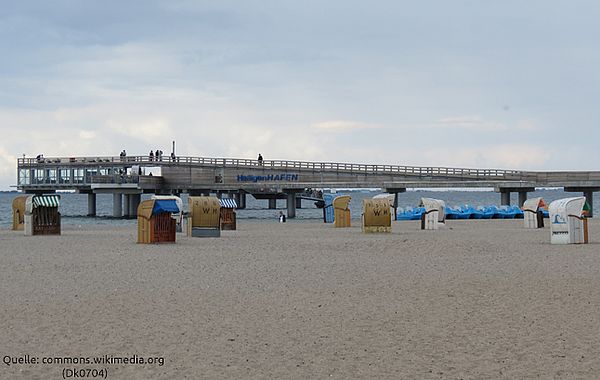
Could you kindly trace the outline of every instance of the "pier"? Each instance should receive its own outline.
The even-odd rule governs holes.
[[[519,207],[525,202],[528,193],[542,187],[561,187],[568,192],[583,193],[593,210],[593,193],[600,190],[600,171],[531,171],[389,165],[273,160],[260,161],[249,159],[193,157],[173,157],[128,156],[123,157],[95,156],[81,157],[18,158],[17,163],[17,188],[26,193],[50,193],[60,190],[71,190],[88,195],[88,216],[96,215],[96,194],[113,194],[113,216],[118,217],[135,217],[142,193],[203,195],[214,194],[218,196],[236,199],[239,208],[245,208],[247,195],[267,200],[269,208],[275,208],[277,199],[285,199],[288,217],[294,218],[302,200],[319,201],[313,194],[306,193],[306,189],[377,188],[395,195],[396,205],[399,194],[405,192],[407,188],[492,188],[499,193],[502,205],[510,205],[510,193],[517,192]]]

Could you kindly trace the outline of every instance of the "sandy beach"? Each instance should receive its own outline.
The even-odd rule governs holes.
[[[418,222],[394,222],[392,234],[362,234],[357,219],[352,228],[340,229],[317,222],[242,221],[238,221],[238,231],[224,231],[221,238],[201,239],[178,235],[176,245],[136,245],[136,227],[66,227],[62,236],[24,237],[22,232],[0,230],[0,350],[1,356],[47,358],[114,356],[119,357],[164,358],[164,364],[0,364],[0,379],[60,379],[64,368],[107,368],[109,379],[319,379],[326,378],[349,379],[385,378],[394,379],[597,378],[600,368],[600,220],[590,220],[591,245],[550,246],[549,229],[524,230],[522,220],[449,221],[447,230],[420,231]]]

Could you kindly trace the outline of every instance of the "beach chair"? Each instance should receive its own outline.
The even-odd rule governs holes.
[[[334,198],[333,202],[334,214],[334,227],[338,228],[351,227],[351,216],[349,206],[351,200],[351,196],[344,195]]]
[[[219,200],[220,204],[220,230],[236,230],[236,214],[235,210],[237,207],[236,199],[224,198]]]
[[[544,201],[540,196],[536,198],[531,198],[524,202],[523,207],[523,211],[524,227],[529,229],[544,228],[544,223],[542,207],[545,207],[546,205]]]
[[[27,194],[23,196],[18,196],[13,199],[12,205],[13,217],[12,230],[23,230],[24,228],[25,205],[28,197]]]
[[[375,199],[364,199],[363,202],[362,227],[362,231],[366,233],[379,233],[377,232],[387,233],[391,233],[392,208],[389,199],[385,198]]]
[[[174,243],[176,240],[176,230],[177,220],[172,216],[177,215],[182,211],[174,199],[151,199],[140,202],[137,210],[138,222],[138,243]]]
[[[187,235],[193,237],[220,237],[220,212],[221,206],[218,198],[210,196],[192,196],[188,198],[189,202],[189,214],[187,220]]]
[[[180,211],[177,213],[172,213],[171,217],[176,220],[176,232],[182,232],[183,226],[183,202],[181,198],[177,196],[173,195],[152,195],[150,199],[167,200],[174,200],[176,203]]]
[[[60,195],[53,194],[51,195],[36,195],[28,196],[25,203],[24,230],[25,235],[29,236],[36,235],[61,235],[61,216],[58,209],[60,204]]]
[[[335,218],[333,204],[333,200],[336,196],[332,194],[323,194],[324,207],[323,208],[323,219],[324,223],[333,223]]]
[[[445,225],[446,212],[445,209],[445,202],[442,200],[430,198],[421,198],[420,206],[424,207],[425,211],[423,213],[421,217],[421,229],[426,230],[437,230],[440,226]]]
[[[584,244],[589,242],[587,215],[590,209],[589,205],[586,201],[585,197],[573,197],[556,200],[550,203],[549,207],[549,212],[551,231],[551,244]]]

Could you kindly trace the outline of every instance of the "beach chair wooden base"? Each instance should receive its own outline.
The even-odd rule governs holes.
[[[335,209],[334,212],[335,216],[334,223],[334,227],[339,228],[344,228],[351,227],[351,219],[350,210],[339,210]]]
[[[39,207],[34,209],[32,215],[25,215],[25,224],[26,226],[25,235],[61,235],[61,216],[56,207]]]
[[[159,243],[175,243],[176,239],[176,221],[171,217],[170,213],[164,213],[154,214],[149,220],[143,217],[138,217],[138,243],[148,244]]]
[[[191,236],[194,237],[220,237],[220,229],[218,228],[204,228],[195,227],[191,228]]]
[[[392,228],[391,227],[379,226],[366,226],[368,227],[363,227],[363,232],[366,233],[390,233],[392,232]]]
[[[236,230],[236,214],[234,210],[230,208],[221,208],[220,225],[221,230]]]

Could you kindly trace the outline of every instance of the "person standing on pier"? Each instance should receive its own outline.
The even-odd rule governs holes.
[[[261,154],[259,153],[258,157],[258,161],[259,165],[262,165],[263,163],[263,158]]]
[[[154,154],[152,150],[149,152],[149,161],[153,161],[154,157]]]

